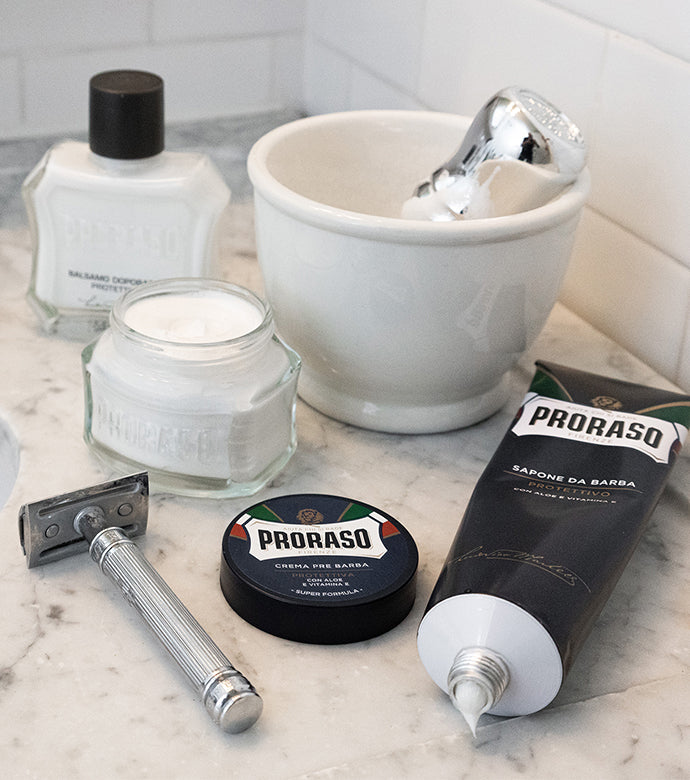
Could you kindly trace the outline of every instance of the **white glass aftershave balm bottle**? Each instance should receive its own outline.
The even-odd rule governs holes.
[[[51,147],[25,181],[22,189],[33,241],[33,265],[28,297],[46,330],[66,337],[86,339],[106,327],[111,306],[122,293],[143,282],[163,278],[212,276],[215,227],[231,193],[207,155],[196,153],[164,151],[163,81],[158,75],[140,71],[119,70],[97,74],[90,79],[89,116],[89,143],[65,141]]]
[[[221,497],[253,494],[271,480],[285,465],[296,448],[295,407],[300,358],[275,335],[271,306],[248,290],[226,282],[202,279],[178,279],[153,282],[134,288],[115,303],[110,316],[110,327],[82,352],[85,392],[85,441],[106,464],[123,473],[147,469],[153,488],[186,495]]]

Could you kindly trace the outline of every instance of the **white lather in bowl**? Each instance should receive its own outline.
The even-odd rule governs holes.
[[[253,146],[247,164],[254,191],[258,258],[279,333],[304,360],[298,391],[306,402],[331,417],[369,429],[403,433],[439,432],[470,425],[499,410],[507,397],[507,374],[538,335],[554,304],[568,263],[577,224],[590,187],[586,167],[570,187],[544,206],[507,216],[445,222],[402,219],[401,206],[428,172],[453,154],[472,120],[456,115],[422,111],[367,110],[329,114],[294,121],[269,132]]]

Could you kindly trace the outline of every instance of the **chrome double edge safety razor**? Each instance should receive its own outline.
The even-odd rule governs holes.
[[[177,663],[200,695],[212,720],[225,732],[238,733],[250,727],[262,713],[262,700],[251,684],[230,662],[147,560],[131,538],[146,533],[149,489],[147,473],[140,473],[109,482],[22,506],[19,515],[20,540],[29,568],[53,562],[74,554],[88,551],[103,573],[119,588],[127,602],[134,608]]]
[[[586,146],[580,129],[568,116],[535,92],[518,86],[512,86],[499,91],[486,102],[474,118],[458,149],[451,158],[432,173],[428,180],[419,184],[403,208],[403,217],[438,221],[502,215],[523,211],[543,205],[572,183],[584,167],[586,159]]]

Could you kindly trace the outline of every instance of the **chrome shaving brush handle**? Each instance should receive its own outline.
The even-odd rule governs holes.
[[[523,171],[529,181],[524,207],[520,208],[520,196],[516,192],[511,195],[511,210],[524,210],[540,200],[545,202],[574,180],[585,165],[586,148],[581,131],[566,115],[543,98],[529,90],[514,86],[499,91],[486,103],[475,117],[456,153],[415,190],[413,198],[424,199],[455,186],[459,190],[450,206],[452,214],[449,218],[461,218],[472,215],[467,213],[480,185],[496,172],[497,165],[484,166],[494,161],[517,165],[518,169],[528,167],[530,171]],[[509,184],[513,187],[516,179],[514,170]],[[540,187],[544,192],[540,199],[536,192]],[[426,214],[427,218],[435,219],[433,214]]]

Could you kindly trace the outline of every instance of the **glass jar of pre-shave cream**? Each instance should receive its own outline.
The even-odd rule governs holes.
[[[154,488],[187,495],[218,497],[251,495],[272,479],[287,462],[296,448],[295,407],[300,358],[275,335],[270,305],[246,289],[226,282],[203,279],[173,279],[144,284],[131,290],[115,303],[110,316],[110,328],[82,352],[85,392],[85,440],[93,451],[117,471],[147,470]]]

